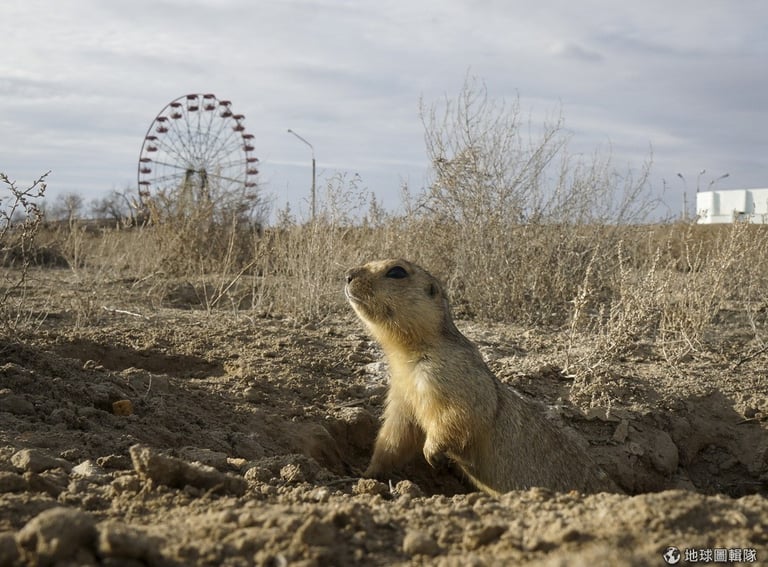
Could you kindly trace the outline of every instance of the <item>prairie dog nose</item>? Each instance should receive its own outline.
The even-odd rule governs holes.
[[[351,283],[353,279],[357,277],[360,274],[361,270],[360,268],[354,268],[349,270],[348,270],[345,275],[346,282],[347,284]]]

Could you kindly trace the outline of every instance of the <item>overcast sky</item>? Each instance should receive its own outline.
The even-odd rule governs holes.
[[[136,185],[137,162],[143,138],[154,117],[169,102],[188,93],[209,93],[232,101],[232,110],[243,115],[261,164],[261,183],[280,206],[287,200],[304,211],[311,177],[309,148],[285,131],[290,127],[314,145],[320,183],[338,171],[354,173],[391,208],[397,205],[400,185],[424,186],[428,168],[418,111],[420,97],[428,102],[457,95],[468,73],[484,79],[491,97],[520,97],[521,107],[535,117],[562,110],[575,152],[591,153],[594,148],[611,146],[616,168],[639,167],[653,148],[652,184],[659,193],[667,182],[664,198],[672,212],[679,211],[685,185],[690,195],[729,172],[714,188],[768,187],[768,3],[763,0],[647,0],[640,2],[549,0],[518,2],[511,0],[374,0],[2,0],[0,11],[3,32],[0,59],[0,169],[23,185],[50,168],[49,195],[77,191],[89,198]]]

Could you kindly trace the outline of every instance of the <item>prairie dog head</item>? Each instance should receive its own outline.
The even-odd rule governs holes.
[[[388,259],[368,263],[346,272],[345,294],[355,312],[384,347],[396,347],[417,350],[427,345],[452,324],[446,298],[439,281],[419,266],[402,259]]]

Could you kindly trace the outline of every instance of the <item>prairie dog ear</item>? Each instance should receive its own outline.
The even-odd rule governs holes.
[[[439,290],[437,286],[433,282],[429,284],[428,293],[430,297],[434,297],[439,294]]]

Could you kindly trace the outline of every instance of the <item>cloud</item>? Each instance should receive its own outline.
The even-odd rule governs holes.
[[[504,0],[393,1],[388,3],[321,0],[182,0],[70,0],[64,8],[53,10],[45,0],[5,0],[0,8],[4,28],[4,56],[0,62],[0,170],[30,178],[52,167],[51,192],[84,188],[91,193],[134,182],[138,149],[152,119],[167,102],[189,92],[212,92],[231,101],[252,134],[272,188],[288,198],[306,193],[307,148],[285,132],[292,127],[314,143],[320,169],[329,176],[335,168],[363,172],[369,187],[395,202],[402,177],[422,182],[427,165],[417,104],[457,95],[467,71],[484,79],[492,97],[521,97],[522,107],[537,120],[561,106],[578,151],[589,152],[593,145],[611,143],[617,163],[641,163],[653,145],[657,178],[669,178],[681,169],[728,169],[732,186],[765,185],[765,142],[760,125],[768,123],[768,78],[762,68],[768,55],[768,38],[764,33],[768,5],[758,0],[744,0],[736,11],[728,3],[674,2],[613,3],[542,0],[522,9]]]
[[[592,62],[602,61],[604,58],[602,54],[598,51],[589,49],[577,44],[561,41],[557,41],[551,45],[550,52],[557,56],[562,56],[568,58],[578,59],[583,61]]]

